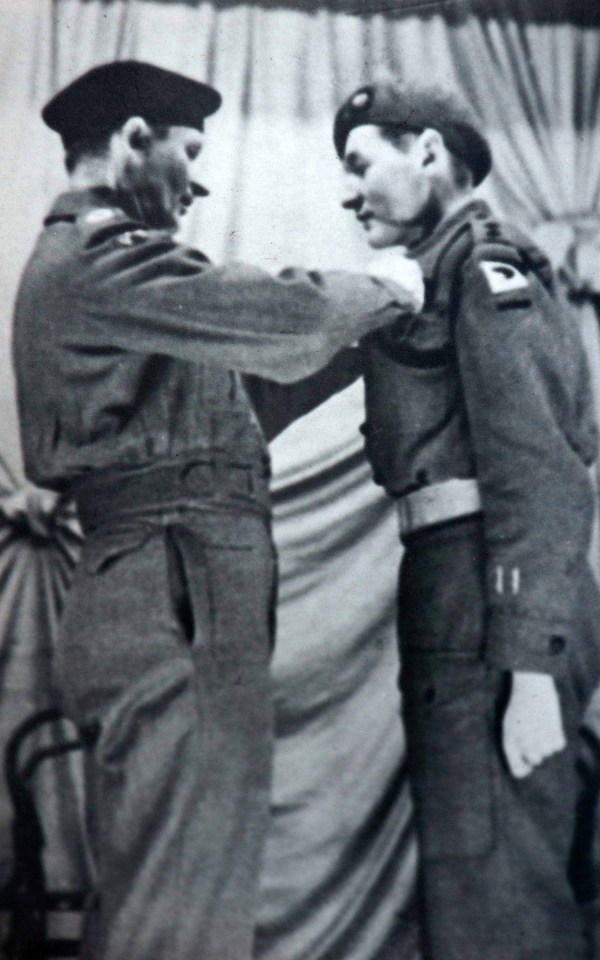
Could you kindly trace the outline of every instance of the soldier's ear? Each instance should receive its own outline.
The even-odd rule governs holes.
[[[150,128],[143,118],[135,116],[130,118],[111,136],[110,147],[110,152],[115,174],[116,181],[125,189],[131,189],[132,181],[144,170],[153,136]]]
[[[419,134],[417,141],[417,149],[419,150],[420,162],[423,167],[429,167],[434,171],[439,165],[440,161],[446,150],[443,138],[439,132],[432,128],[427,128]]]
[[[131,150],[135,151],[146,152],[151,143],[152,139],[152,132],[146,121],[141,117],[135,116],[129,118],[123,125],[121,132],[124,141]]]

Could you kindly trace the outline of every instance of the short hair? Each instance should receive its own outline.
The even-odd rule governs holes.
[[[415,137],[422,132],[422,128],[408,129],[405,124],[380,124],[379,128],[383,137],[403,152],[407,152]],[[449,153],[454,184],[458,189],[465,189],[473,185],[473,174],[468,165],[449,148],[442,134],[440,134]]]
[[[70,145],[66,150],[64,160],[67,172],[71,174],[84,157],[104,157],[108,153],[110,137],[124,125],[120,124],[109,129],[93,131]],[[156,140],[161,140],[166,138],[170,129],[168,125],[147,123]]]
[[[64,161],[67,172],[71,174],[83,158],[91,156],[98,157],[102,157],[106,155],[108,151],[110,137],[114,131],[92,133],[70,144],[65,153]]]

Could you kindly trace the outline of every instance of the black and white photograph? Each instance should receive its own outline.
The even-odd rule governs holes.
[[[596,0],[0,0],[0,210],[0,960],[600,960],[600,6]]]

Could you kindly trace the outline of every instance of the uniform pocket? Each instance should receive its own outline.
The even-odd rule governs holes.
[[[102,573],[123,557],[143,547],[155,532],[151,527],[144,525],[133,525],[108,529],[100,533],[94,533],[85,541],[82,558],[82,565],[85,572],[91,575]]]
[[[80,563],[67,596],[61,620],[54,667],[65,705],[78,722],[85,724],[134,681],[157,664],[182,654],[168,611],[169,595],[162,528],[141,523],[113,527],[94,532],[85,542]]]
[[[491,756],[494,747],[488,672],[484,662],[467,656],[440,653],[430,654],[408,654],[402,664],[402,683],[409,764],[422,855],[427,858],[471,857],[484,855],[490,851],[494,843]]]
[[[182,637],[187,644],[208,648],[213,644],[214,634],[215,603],[208,559],[205,544],[201,538],[183,525],[173,524],[166,528],[166,553],[167,569],[171,607]]]

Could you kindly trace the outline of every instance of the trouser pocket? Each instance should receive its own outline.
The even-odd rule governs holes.
[[[184,526],[174,524],[166,528],[166,546],[167,568],[171,606],[184,640],[189,644],[195,644],[209,648],[213,641],[215,613],[215,602],[205,546],[200,538]]]
[[[484,663],[470,656],[457,654],[409,652],[403,656],[402,686],[409,764],[422,857],[429,858],[482,856],[490,851],[494,843],[492,790],[492,752],[494,748],[490,689],[487,669]]]
[[[86,729],[120,693],[157,665],[175,657],[187,656],[169,611],[169,597],[163,533],[160,527],[141,522],[119,525],[96,532],[88,537],[66,601],[61,621],[54,665],[65,711],[79,725]]]

